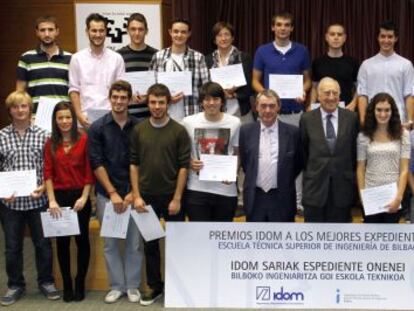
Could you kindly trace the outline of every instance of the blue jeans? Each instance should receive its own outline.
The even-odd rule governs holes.
[[[129,223],[126,239],[125,240],[114,238],[104,238],[104,254],[108,273],[110,281],[110,286],[112,290],[118,290],[124,292],[128,289],[135,289],[140,287],[141,281],[141,272],[143,256],[144,251],[142,241],[141,235],[131,216]],[[97,212],[97,216],[102,224],[102,221],[105,209],[105,204],[111,200],[98,193],[96,198]],[[119,246],[121,241],[125,242],[124,254],[121,254]]]
[[[50,283],[54,282],[52,274],[52,252],[50,240],[44,237],[41,222],[40,214],[41,210],[37,209],[25,211],[19,211],[13,210],[0,203],[0,218],[5,238],[5,242],[6,272],[8,276],[8,282],[7,284],[9,288],[25,288],[25,282],[23,272],[23,244],[25,224],[29,226],[30,232],[35,251],[35,259],[38,276],[37,279],[38,285]]]

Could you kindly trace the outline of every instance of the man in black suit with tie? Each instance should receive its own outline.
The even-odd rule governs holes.
[[[320,108],[304,114],[300,121],[300,130],[304,161],[303,182],[303,201],[305,222],[351,222],[351,209],[354,204],[355,194],[356,141],[358,133],[358,120],[355,113],[338,107],[339,102],[340,90],[338,82],[331,78],[325,77],[320,82],[317,89]]]
[[[239,141],[239,152],[242,167],[245,173],[243,196],[244,206],[246,213],[246,220],[252,222],[293,222],[296,211],[296,200],[295,179],[303,167],[300,152],[300,137],[298,128],[280,121],[277,118],[281,105],[279,96],[273,90],[264,90],[256,96],[256,109],[260,118],[259,122],[246,124],[241,127]]]

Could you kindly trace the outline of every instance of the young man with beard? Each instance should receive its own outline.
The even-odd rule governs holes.
[[[90,127],[90,121],[87,116],[87,110],[92,109],[96,109],[111,110],[111,105],[108,96],[108,92],[113,82],[120,79],[123,75],[125,71],[125,65],[123,59],[119,54],[104,46],[107,30],[107,20],[101,14],[93,13],[86,18],[86,33],[89,39],[89,47],[82,50],[74,54],[70,62],[69,75],[69,95],[77,116],[79,122],[85,128]]]
[[[182,196],[185,187],[190,159],[191,142],[184,127],[170,117],[167,113],[171,98],[168,88],[162,84],[155,84],[147,90],[148,104],[151,116],[133,128],[131,139],[130,176],[131,180],[134,206],[137,212],[147,212],[147,205],[151,205],[158,217],[163,217],[165,221],[180,221],[185,219],[181,207]],[[161,276],[159,240],[145,242],[147,282],[152,291],[148,295],[144,295],[141,300],[141,305],[149,305],[162,296],[164,286]]]
[[[57,99],[64,101],[69,101],[68,92],[68,71],[71,54],[61,49],[57,44],[57,39],[59,35],[59,28],[55,16],[40,16],[36,21],[36,35],[39,41],[39,45],[36,49],[30,50],[22,54],[18,62],[17,73],[16,90],[23,91],[27,91],[32,98],[34,106],[34,112],[36,111],[40,96]]]

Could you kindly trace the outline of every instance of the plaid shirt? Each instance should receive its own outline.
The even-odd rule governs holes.
[[[3,171],[36,170],[37,180],[37,185],[42,185],[43,181],[43,154],[45,142],[47,138],[47,133],[42,129],[34,125],[28,127],[23,137],[21,137],[11,124],[0,131],[0,170]],[[13,203],[8,203],[2,202],[8,207],[14,210],[23,211],[41,208],[47,203],[46,195],[44,194],[38,199],[33,199],[29,196],[23,197],[17,197]]]
[[[209,72],[205,62],[205,58],[203,54],[187,47],[183,57],[184,65],[183,71],[187,70],[192,72],[192,82],[193,96],[184,96],[184,108],[185,116],[192,115],[201,111],[200,105],[198,101],[199,93],[199,88],[205,83],[209,81]],[[158,51],[153,57],[148,70],[153,70],[159,72],[165,72],[167,67],[167,63],[171,56],[171,47]]]

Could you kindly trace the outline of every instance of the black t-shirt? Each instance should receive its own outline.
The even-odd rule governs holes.
[[[340,85],[341,91],[340,100],[345,102],[346,106],[353,100],[352,91],[356,82],[359,68],[359,62],[355,58],[345,55],[340,57],[332,58],[326,54],[321,57],[314,60],[312,64],[312,80],[315,82],[319,82],[323,78],[328,76],[338,81]]]

